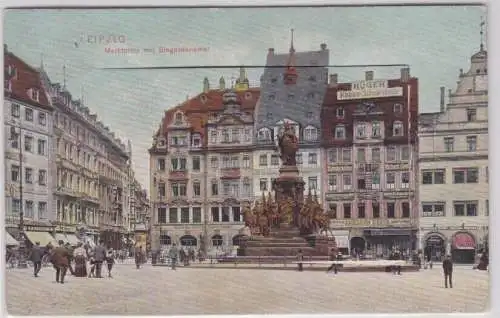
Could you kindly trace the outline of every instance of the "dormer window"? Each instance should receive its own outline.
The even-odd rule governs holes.
[[[317,130],[315,127],[309,126],[305,128],[304,133],[304,139],[308,141],[315,141],[318,139],[318,135]]]
[[[11,65],[9,65],[7,69],[8,75],[8,76],[12,78],[16,78],[17,80],[17,71],[15,67]]]
[[[200,99],[202,103],[206,103],[207,101],[207,96],[206,95],[202,95],[201,94]]]
[[[398,103],[397,103],[395,104],[394,104],[393,108],[393,112],[396,113],[402,113],[403,109],[403,105]]]
[[[266,128],[263,128],[258,131],[258,140],[261,141],[270,141],[271,139],[271,133],[270,129]]]
[[[340,118],[344,118],[345,116],[345,111],[343,107],[340,107],[336,109],[336,117],[340,119]]]
[[[35,89],[32,89],[31,94],[31,98],[35,101],[39,101],[39,90]]]
[[[179,125],[182,124],[183,120],[183,116],[182,113],[179,112],[175,114],[175,119],[174,123],[175,125]]]
[[[346,130],[344,125],[337,125],[335,128],[335,133],[334,138],[337,139],[345,139],[346,137]]]

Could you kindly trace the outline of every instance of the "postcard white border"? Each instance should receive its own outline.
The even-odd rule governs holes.
[[[488,32],[489,78],[489,96],[489,129],[490,141],[489,145],[490,197],[490,241],[491,292],[490,297],[491,308],[489,312],[470,314],[359,314],[290,315],[280,315],[280,317],[300,318],[319,317],[325,318],[334,317],[352,318],[373,317],[413,317],[417,318],[450,317],[500,317],[500,271],[495,269],[500,260],[500,244],[496,244],[497,236],[495,229],[500,229],[500,217],[496,212],[496,194],[500,192],[500,165],[495,164],[500,161],[500,146],[495,137],[500,135],[500,125],[496,120],[500,120],[500,89],[495,85],[500,83],[500,58],[494,58],[500,55],[500,37],[492,35],[496,30],[500,30],[500,1],[480,1],[440,0],[432,2],[432,4],[478,4],[482,3],[488,5],[488,27],[494,32]],[[321,0],[255,0],[251,1],[237,0],[149,0],[145,1],[135,0],[35,0],[0,0],[1,8],[12,7],[45,7],[54,6],[75,7],[94,6],[92,7],[157,6],[241,6],[249,5],[253,6],[276,5],[327,5],[400,4],[405,2],[396,0],[353,0],[349,1],[339,0],[331,0],[327,1]],[[4,182],[0,182],[0,209],[1,213],[0,226],[4,227]],[[4,152],[5,133],[4,129],[0,129],[0,152]],[[5,289],[2,283],[2,315],[7,316],[4,294]],[[5,254],[3,251],[0,260],[0,265],[5,269]],[[4,180],[5,169],[1,168],[0,173],[0,180]],[[0,156],[0,167],[4,167],[4,156]],[[423,5],[431,4],[431,2],[421,1],[415,4]],[[4,246],[4,235],[0,235],[0,245]],[[263,317],[263,315],[247,315],[244,317]],[[0,114],[0,119],[3,124],[3,110]],[[188,316],[164,316],[168,317],[190,317]],[[0,32],[0,37],[3,41],[3,32]]]

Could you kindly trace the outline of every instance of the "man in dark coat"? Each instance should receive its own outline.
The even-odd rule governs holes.
[[[452,284],[452,280],[453,264],[451,259],[449,255],[447,255],[444,260],[443,263],[443,269],[445,284],[445,288],[448,288],[448,281],[449,283],[450,288],[453,288]]]
[[[102,265],[106,258],[106,249],[104,245],[104,241],[100,239],[99,245],[95,247],[94,254],[94,260],[96,267],[96,277],[99,278],[103,278],[102,275]]]
[[[71,256],[67,248],[63,245],[64,243],[63,241],[59,241],[59,246],[51,251],[51,261],[53,265],[56,270],[56,282],[64,284],[64,280],[69,264],[69,260]]]
[[[36,242],[32,249],[30,253],[29,258],[33,263],[34,267],[34,276],[38,278],[38,274],[41,269],[42,257],[43,259],[44,252],[40,246],[40,242]]]

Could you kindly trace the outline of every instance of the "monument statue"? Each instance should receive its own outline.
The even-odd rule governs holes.
[[[280,155],[282,162],[283,166],[296,166],[296,154],[298,150],[298,139],[296,135],[295,136],[295,131],[293,126],[287,123],[285,123],[283,131],[279,134],[278,139],[278,146],[280,150]]]

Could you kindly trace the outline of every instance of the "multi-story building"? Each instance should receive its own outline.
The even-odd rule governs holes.
[[[299,144],[296,161],[305,183],[305,191],[321,192],[322,174],[320,166],[321,110],[328,83],[328,71],[329,51],[326,44],[321,44],[320,50],[307,52],[294,52],[293,39],[288,54],[275,54],[274,49],[269,49],[265,68],[261,80],[261,96],[255,111],[255,124],[256,134],[255,149],[253,153],[253,166],[254,170],[253,183],[254,195],[258,197],[272,190],[272,179],[279,177],[280,157],[277,147],[278,136],[285,123],[291,125],[295,128]]]
[[[70,241],[75,232],[81,239],[96,242],[98,237],[112,244],[114,248],[120,247],[123,240],[123,235],[128,232],[128,184],[129,180],[128,175],[130,154],[125,146],[108,127],[98,120],[96,114],[91,114],[89,108],[80,100],[75,100],[67,90],[65,84],[52,83],[42,66],[41,70],[44,86],[49,95],[52,104],[55,110],[53,118],[54,140],[54,163],[50,175],[54,184],[53,201],[54,199],[53,213],[56,217],[56,232],[64,235]]]
[[[419,126],[420,157],[419,161],[420,179],[419,193],[420,201],[420,245],[435,258],[440,258],[443,254],[451,252],[453,259],[460,262],[470,262],[474,260],[475,253],[485,242],[488,230],[489,201],[488,184],[488,111],[487,52],[481,44],[480,50],[471,57],[469,70],[465,72],[461,69],[455,91],[449,90],[449,100],[447,105],[445,99],[445,87],[441,88],[441,103],[439,112],[421,114]]]
[[[378,255],[387,254],[393,247],[408,250],[415,249],[418,216],[416,179],[417,133],[418,98],[418,79],[410,77],[409,68],[403,68],[399,79],[375,80],[373,72],[367,71],[364,81],[349,83],[338,83],[338,76],[334,74],[330,75],[330,86],[325,100],[322,117],[322,130],[324,149],[323,165],[325,178],[324,182],[325,208],[330,214],[332,228],[337,239],[337,244],[341,249]]]
[[[219,89],[210,89],[208,78],[204,79],[202,93],[178,106],[166,112],[150,150],[151,190],[152,250],[158,250],[162,246],[177,242],[184,246],[196,246],[208,249],[232,245],[233,240],[238,241],[239,230],[243,227],[242,206],[252,199],[252,171],[253,111],[259,96],[259,90],[250,88],[244,70],[240,70],[240,76],[233,89],[226,90],[224,78],[219,79]]]
[[[4,45],[4,100],[5,170],[5,201],[6,229],[14,238],[19,238],[18,226],[20,222],[20,212],[23,212],[25,234],[31,243],[38,241],[42,244],[47,244],[52,240],[49,233],[54,230],[50,222],[57,216],[53,212],[51,165],[53,159],[51,151],[52,143],[52,115],[53,109],[41,82],[40,73],[11,52]]]

